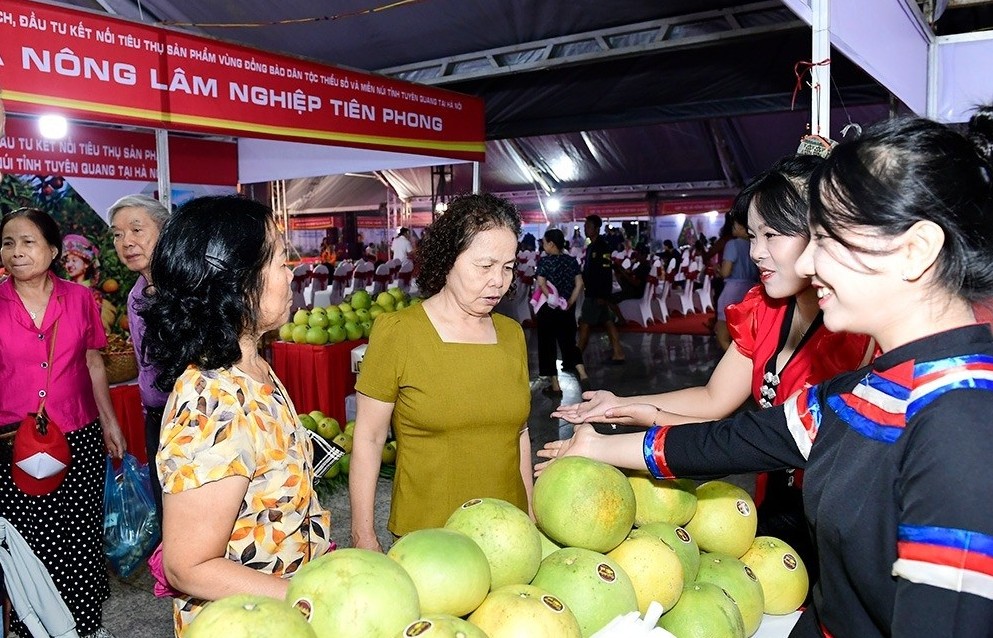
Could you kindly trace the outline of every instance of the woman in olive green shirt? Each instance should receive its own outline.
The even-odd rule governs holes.
[[[446,213],[427,230],[418,250],[420,290],[428,297],[422,304],[377,317],[357,384],[358,406],[350,478],[353,546],[381,551],[374,529],[375,488],[381,461],[381,452],[391,424],[397,440],[398,454],[388,529],[397,537],[418,529],[443,526],[449,516],[467,499],[485,497],[501,498],[528,512],[532,485],[531,446],[526,426],[530,408],[530,391],[525,340],[519,323],[491,312],[513,283],[520,218],[511,204],[490,195],[471,195],[452,199]]]

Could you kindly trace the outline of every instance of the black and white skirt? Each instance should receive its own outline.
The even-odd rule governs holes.
[[[51,494],[38,497],[26,495],[14,486],[11,476],[11,453],[9,444],[0,444],[0,498],[0,515],[8,520],[21,534],[46,567],[76,622],[77,632],[81,635],[91,634],[101,626],[102,603],[109,598],[108,576],[103,547],[103,521],[105,470],[105,451],[100,423],[95,422],[66,435],[71,453],[70,468],[61,486]],[[20,622],[12,623],[12,629],[21,635],[29,635],[26,629]]]

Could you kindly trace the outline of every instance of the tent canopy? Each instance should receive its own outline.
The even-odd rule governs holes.
[[[310,0],[211,2],[182,0],[71,0],[71,4],[265,49],[430,84],[481,97],[486,104],[487,160],[480,171],[484,190],[511,194],[554,190],[571,198],[614,193],[730,193],[781,155],[793,151],[809,120],[810,88],[797,78],[796,63],[810,60],[810,29],[777,0],[744,3],[733,0],[579,0],[538,3],[527,0],[410,0],[376,5],[368,0],[341,0],[331,5]],[[868,124],[901,107],[874,80],[838,53],[832,59],[833,137],[850,121]],[[378,172],[404,199],[428,196],[432,182],[428,168]],[[336,176],[334,180],[364,179],[353,188],[333,188],[336,207],[371,206],[385,200],[385,185],[375,202],[365,199],[379,188],[374,180]],[[454,190],[468,190],[470,168],[457,168]],[[942,21],[967,20],[961,11],[948,10]],[[311,187],[310,204],[298,210],[324,208]]]

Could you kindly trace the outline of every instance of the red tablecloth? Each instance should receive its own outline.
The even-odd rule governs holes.
[[[139,391],[137,384],[121,384],[110,387],[110,395],[115,413],[125,438],[127,450],[133,454],[140,463],[147,463],[147,456],[145,450],[144,416]]]
[[[345,419],[345,397],[353,392],[356,376],[351,371],[351,350],[368,341],[364,339],[325,346],[315,346],[283,342],[273,343],[272,366],[276,374],[286,388],[298,412],[303,413],[318,410],[337,419],[343,426]]]

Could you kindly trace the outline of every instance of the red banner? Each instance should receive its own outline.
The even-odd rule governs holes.
[[[51,175],[155,182],[157,178],[156,147],[154,134],[90,126],[73,125],[65,139],[55,141],[42,138],[34,122],[25,118],[8,117],[5,134],[0,139],[0,173]],[[173,183],[233,186],[237,184],[237,147],[235,143],[203,140],[170,135],[170,176]]]
[[[685,213],[684,214],[704,213],[712,211],[716,211],[723,213],[729,211],[734,201],[732,197],[726,197],[722,198],[714,198],[700,199],[690,198],[666,201],[662,202],[660,213],[665,215]]]
[[[595,214],[602,218],[623,217],[641,217],[650,215],[647,201],[639,202],[611,202],[584,204],[578,204],[573,207],[573,218],[576,220],[581,220],[590,215]]]
[[[389,150],[480,161],[484,159],[484,113],[482,100],[461,94],[334,67],[89,12],[22,0],[5,0],[0,7],[0,87],[9,110],[36,113],[59,110],[84,119],[195,131]]]

